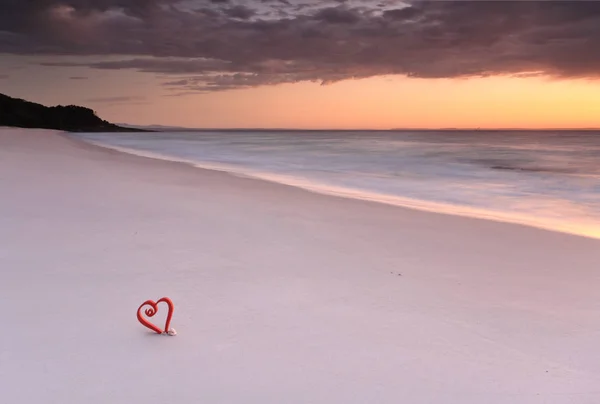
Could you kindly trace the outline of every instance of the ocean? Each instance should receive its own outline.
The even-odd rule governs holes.
[[[72,136],[97,145],[145,156],[188,163],[197,167],[224,171],[300,187],[316,192],[367,200],[430,211],[476,217],[515,223],[591,237],[600,238],[600,131],[480,131],[222,131],[76,134]]]

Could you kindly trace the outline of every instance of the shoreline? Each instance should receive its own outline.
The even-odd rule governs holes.
[[[2,395],[10,402],[57,404],[71,402],[127,404],[137,402],[280,404],[361,404],[365,402],[431,404],[590,404],[598,402],[600,313],[598,294],[600,251],[597,240],[523,226],[401,208],[366,201],[322,195],[289,186],[130,155],[68,138],[56,132],[0,130],[0,304],[7,308],[3,321],[8,331],[0,335],[0,378],[6,385]],[[176,306],[171,326],[177,330],[177,337],[155,336],[136,321],[136,310],[143,301],[169,296]],[[155,322],[164,322],[164,307]]]
[[[494,213],[487,210],[420,200],[404,197],[379,194],[347,188],[327,186],[299,180],[293,177],[264,173],[252,173],[241,170],[236,171],[235,167],[216,164],[205,164],[183,159],[179,160],[162,154],[97,143],[76,138],[66,133],[61,133],[61,135],[72,141],[84,143],[101,149],[114,151],[128,155],[167,162],[182,164],[196,169],[220,172],[236,177],[257,180],[299,189],[316,194],[346,199],[363,201],[423,212],[489,221],[499,223],[515,225],[595,240],[600,240],[600,234],[593,230],[567,228],[559,225],[540,223],[533,219],[525,217],[517,218],[508,214]]]

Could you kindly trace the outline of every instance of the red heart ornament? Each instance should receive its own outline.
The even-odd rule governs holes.
[[[174,309],[174,305],[170,298],[164,297],[155,302],[151,300],[146,301],[137,309],[137,318],[141,324],[159,334],[163,334],[171,329],[169,328]],[[143,312],[149,317],[153,317],[157,313],[158,309],[158,303],[165,302],[168,306],[168,312],[164,328],[164,330],[162,330],[142,316],[142,308],[145,306],[151,306]]]

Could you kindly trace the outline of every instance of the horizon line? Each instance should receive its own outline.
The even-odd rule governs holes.
[[[479,131],[483,132],[488,131],[600,131],[600,127],[549,128],[530,128],[508,127],[504,128],[500,127],[496,128],[467,127],[463,128],[458,127],[438,128],[395,128],[383,129],[361,128],[280,128],[242,127],[220,127],[216,128],[206,127],[184,127],[164,125],[140,125],[121,123],[115,125],[144,129],[165,130],[169,130],[173,129],[187,131],[297,131],[338,131],[371,132],[408,131]]]

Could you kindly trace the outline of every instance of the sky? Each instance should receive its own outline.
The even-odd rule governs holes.
[[[0,0],[0,93],[49,105],[76,104],[92,108],[103,118],[116,123],[217,128],[389,129],[394,128],[600,128],[600,1],[483,1],[315,0]]]

